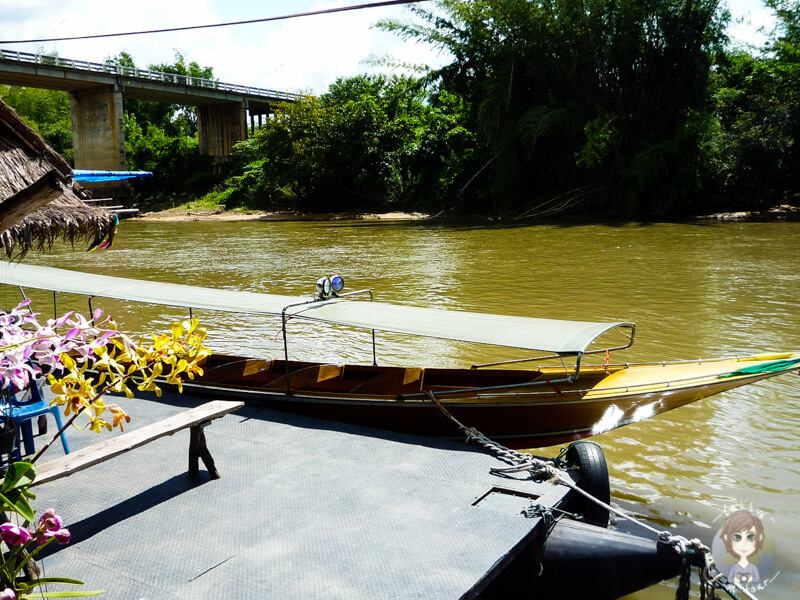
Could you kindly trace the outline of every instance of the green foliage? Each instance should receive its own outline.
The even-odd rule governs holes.
[[[219,181],[219,177],[213,174],[212,157],[199,154],[197,137],[172,137],[166,134],[164,130],[151,123],[145,128],[140,125],[134,114],[126,112],[124,118],[126,160],[128,169],[152,171],[154,177],[134,182],[134,186],[137,192],[143,195],[153,195],[173,192],[197,195],[204,193]]]
[[[578,152],[577,165],[591,169],[601,166],[604,162],[612,158],[612,154],[618,144],[619,132],[613,124],[614,118],[607,115],[602,115],[587,123],[584,127],[584,132],[586,136],[586,143]]]
[[[0,84],[0,98],[13,107],[28,124],[41,135],[49,145],[71,162],[73,158],[70,102],[66,92],[34,88],[14,87]]]
[[[416,79],[404,77],[359,76],[337,80],[322,97],[310,97],[280,107],[275,115],[248,140],[237,145],[238,165],[217,197],[227,205],[243,205],[266,208],[290,208],[315,211],[412,209],[428,207],[455,195],[454,189],[463,178],[463,165],[468,164],[473,154],[474,137],[462,124],[463,101],[450,93],[430,94]]]
[[[36,479],[36,466],[30,462],[14,462],[9,465],[0,484],[0,510],[17,514],[23,521],[23,525],[17,527],[9,521],[3,524],[3,541],[7,550],[0,555],[0,589],[5,597],[16,597],[21,599],[37,597],[85,597],[99,595],[102,591],[86,591],[76,590],[52,592],[35,590],[36,588],[56,584],[83,585],[82,581],[70,578],[50,577],[31,579],[24,575],[25,566],[42,550],[57,539],[53,533],[56,529],[60,530],[56,535],[65,534],[68,541],[70,533],[62,528],[61,517],[56,515],[52,509],[43,514],[37,527],[31,527],[36,515],[30,503],[35,497],[29,489]],[[51,517],[52,522],[44,521]]]
[[[436,10],[414,5],[417,23],[382,22],[379,27],[449,52],[452,62],[419,78],[366,76],[337,80],[325,94],[281,106],[253,136],[238,145],[228,178],[204,199],[231,207],[318,211],[359,210],[440,210],[444,208],[518,215],[538,206],[573,206],[618,216],[660,218],[715,209],[760,208],[800,192],[800,4],[795,0],[765,0],[779,23],[759,56],[726,47],[725,27],[730,16],[712,0],[437,0]],[[128,168],[154,171],[156,178],[134,184],[142,194],[204,193],[220,182],[208,158],[198,155],[196,112],[192,107],[125,99]],[[70,156],[69,101],[64,93],[0,86],[0,93],[58,150]],[[213,79],[213,71],[176,52],[173,62],[148,67],[177,76]],[[136,68],[133,58],[124,51],[108,62]]]
[[[437,12],[416,8],[424,24],[382,23],[383,27],[410,38],[421,39],[450,52],[455,60],[432,75],[441,78],[443,88],[463,96],[470,108],[466,127],[476,129],[497,158],[491,166],[491,189],[501,211],[515,211],[533,195],[554,194],[599,182],[605,192],[595,197],[595,209],[623,208],[625,213],[662,214],[665,207],[649,197],[654,188],[668,183],[675,170],[692,171],[685,163],[697,153],[684,154],[666,149],[687,146],[686,136],[697,131],[686,123],[692,113],[703,109],[711,52],[722,40],[723,16],[716,13],[717,0],[639,0],[574,2],[570,0],[439,0]],[[670,212],[690,209],[694,184],[669,202]],[[611,194],[621,187],[627,190],[624,208]],[[633,176],[631,170],[652,169],[649,173]]]
[[[168,103],[124,98],[124,111],[133,114],[138,122],[146,131],[151,125],[163,130],[169,137],[177,137],[181,136],[190,137],[197,135],[197,117],[195,107]],[[151,64],[147,70],[173,74],[180,77],[193,77],[214,80],[213,67],[201,67],[195,60],[187,63],[184,55],[176,49],[174,63]],[[106,58],[105,63],[133,68],[138,68],[130,54],[123,51],[115,57]]]
[[[705,140],[701,162],[702,172],[707,189],[723,195],[744,208],[764,208],[800,190],[800,87],[800,6],[795,2],[771,0],[767,4],[775,9],[779,24],[764,52],[757,57],[742,51],[733,50],[719,56],[711,77],[710,93],[715,121]]]
[[[133,170],[145,170],[154,172],[153,178],[135,181],[131,184],[141,197],[160,197],[177,193],[193,195],[203,195],[220,181],[220,176],[214,173],[211,157],[199,154],[197,134],[197,118],[195,108],[181,105],[124,98],[124,124],[127,168]],[[213,79],[213,68],[201,67],[194,61],[187,63],[185,56],[176,50],[174,63],[150,65],[148,69],[186,77]],[[130,54],[123,51],[115,57],[106,59],[106,63],[136,68],[136,64]]]
[[[10,465],[5,474],[0,490],[0,510],[5,511],[12,511],[21,515],[25,521],[31,522],[35,519],[35,514],[29,500],[35,496],[27,490],[36,477],[36,469],[34,465],[24,462],[15,462]]]

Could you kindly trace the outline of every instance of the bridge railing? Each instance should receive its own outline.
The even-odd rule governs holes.
[[[98,63],[80,60],[67,59],[62,57],[0,49],[0,61],[8,61],[58,67],[86,72],[101,73],[173,84],[212,89],[225,92],[290,101],[294,101],[303,98],[301,94],[292,93],[268,89],[225,83],[213,80],[182,75],[129,67],[110,63]]]

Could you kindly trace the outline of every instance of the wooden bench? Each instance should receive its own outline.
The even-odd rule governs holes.
[[[196,475],[199,471],[199,459],[202,459],[212,478],[216,479],[220,477],[207,446],[203,428],[213,420],[235,411],[244,406],[244,402],[215,400],[190,409],[157,422],[126,433],[109,438],[87,447],[42,464],[37,464],[37,475],[33,485],[38,485],[70,475],[105,461],[158,439],[175,433],[186,428],[190,428],[189,459],[189,475]]]

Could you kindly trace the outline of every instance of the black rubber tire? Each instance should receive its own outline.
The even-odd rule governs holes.
[[[579,441],[570,445],[567,451],[566,458],[569,463],[577,466],[580,472],[578,487],[597,499],[607,504],[610,504],[610,487],[607,464],[602,449],[594,442]],[[608,509],[597,504],[582,495],[579,495],[575,505],[578,511],[583,514],[585,522],[604,528],[608,527],[609,515]]]

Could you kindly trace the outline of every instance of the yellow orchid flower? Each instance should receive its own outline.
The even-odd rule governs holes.
[[[63,366],[68,370],[73,371],[76,363],[69,354],[65,353],[61,355],[60,361]]]
[[[95,416],[99,416],[108,408],[105,404],[102,398],[97,398],[91,402],[91,406],[94,411]]]
[[[112,425],[106,421],[102,419],[92,419],[89,424],[89,428],[96,433],[100,433],[103,427],[104,427],[110,431],[112,431]]]
[[[158,397],[163,393],[157,382],[161,379],[177,386],[180,392],[186,375],[192,380],[196,374],[203,375],[203,365],[211,352],[202,344],[208,332],[200,326],[197,318],[172,323],[170,333],[154,334],[149,336],[150,343],[145,343],[146,338],[141,338],[138,344],[126,336],[120,335],[110,337],[105,345],[94,348],[92,356],[88,361],[64,354],[61,361],[64,371],[61,377],[48,375],[47,380],[54,395],[51,406],[62,406],[66,416],[70,416],[68,424],[72,424],[78,414],[85,413],[88,418],[87,428],[98,433],[104,429],[112,430],[117,427],[124,431],[124,425],[132,419],[116,404],[106,405],[102,397],[107,392],[124,393],[128,399],[135,397],[129,384],[134,383],[139,390],[155,392]],[[101,417],[107,410],[114,416],[110,423]],[[90,366],[97,374],[96,381],[86,375]]]
[[[113,427],[119,427],[120,431],[124,431],[124,423],[130,422],[130,416],[127,415],[122,408],[115,404],[113,404],[108,406],[109,411],[113,414]]]

